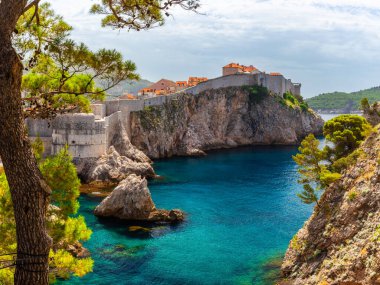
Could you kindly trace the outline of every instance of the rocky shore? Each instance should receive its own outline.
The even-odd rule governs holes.
[[[124,154],[129,154],[130,158],[120,155],[112,145],[107,152],[97,160],[90,159],[82,160],[77,163],[80,176],[83,182],[87,184],[85,189],[98,188],[102,188],[113,189],[110,193],[106,194],[102,192],[93,192],[98,196],[107,196],[95,209],[94,214],[100,217],[112,217],[124,220],[137,221],[142,221],[156,223],[176,223],[184,220],[184,213],[180,210],[170,210],[156,209],[147,185],[147,178],[153,178],[156,176],[149,159],[142,153],[136,149],[130,144],[123,144]]]
[[[285,285],[371,285],[380,284],[380,162],[379,158],[380,142],[380,131],[376,130],[363,144],[360,148],[363,153],[355,165],[348,169],[338,181],[325,190],[319,202],[320,207],[315,207],[313,214],[291,241],[282,265],[284,280],[278,284]]]
[[[273,145],[277,144],[286,145],[298,144],[308,133],[321,134],[323,125],[323,119],[311,110],[306,110],[299,107],[288,106],[282,97],[271,94],[261,94],[251,87],[230,87],[206,91],[196,95],[184,95],[161,106],[146,107],[145,110],[131,113],[131,142],[149,157],[154,159],[174,156],[204,155],[206,150],[228,148],[246,145]]]

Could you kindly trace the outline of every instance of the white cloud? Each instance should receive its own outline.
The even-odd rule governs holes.
[[[136,32],[114,31],[100,28],[101,17],[87,14],[90,6],[97,1],[85,0],[51,0],[54,9],[75,27],[74,38],[85,42],[93,48],[105,47],[118,49],[138,64],[142,76],[154,80],[164,77],[179,79],[192,74],[206,75],[211,77],[220,75],[220,66],[232,60],[254,64],[268,71],[273,70],[280,71],[293,77],[297,81],[303,81],[306,92],[312,94],[322,91],[330,91],[324,88],[348,90],[368,87],[379,84],[376,74],[380,72],[375,62],[380,60],[380,1],[372,0],[257,0],[202,0],[202,12],[206,15],[198,15],[177,9],[172,17],[168,18],[166,25],[148,32]],[[354,81],[358,76],[364,79]]]

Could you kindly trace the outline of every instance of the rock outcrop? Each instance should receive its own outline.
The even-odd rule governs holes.
[[[171,100],[164,105],[147,107],[142,111],[131,113],[131,143],[151,158],[170,157],[176,155],[203,155],[205,151],[213,149],[228,148],[245,145],[295,144],[299,142],[309,133],[322,134],[323,120],[316,114],[310,110],[303,110],[298,106],[293,108],[286,105],[285,101],[279,96],[267,94],[263,95],[257,93],[250,87],[230,87],[213,90],[209,90],[196,95],[185,95]]]
[[[148,188],[146,179],[140,177],[136,175],[132,174],[118,185],[107,198],[104,199],[96,208],[94,212],[96,216],[109,217],[116,217],[120,219],[137,221],[160,222],[168,222],[170,223],[183,221],[184,217],[183,211],[177,210],[157,210],[152,200],[150,192]]]
[[[366,107],[363,111],[364,111],[363,115],[371,125],[375,126],[378,124],[380,124],[380,102],[376,102],[371,106]]]
[[[135,162],[146,163],[152,163],[152,161],[141,151],[134,146],[133,146],[123,125],[119,119],[117,126],[118,132],[115,132],[114,136],[111,139],[111,144],[120,155],[128,158]]]
[[[150,163],[146,162],[136,162],[125,156],[121,156],[112,145],[107,152],[97,160],[85,160],[84,165],[80,168],[80,176],[84,183],[102,182],[109,183],[117,183],[123,180],[130,175],[133,174],[149,178],[155,177],[155,173]]]
[[[281,268],[286,280],[279,284],[296,285],[371,285],[380,284],[380,168],[379,164],[380,136],[380,131],[376,130],[361,146],[363,153],[356,164],[343,173],[342,178],[325,190],[319,202],[320,207],[315,207],[313,214],[291,241]]]

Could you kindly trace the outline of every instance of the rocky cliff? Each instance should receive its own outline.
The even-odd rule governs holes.
[[[247,87],[231,87],[213,90],[209,90],[196,95],[184,95],[161,106],[146,107],[143,111],[131,113],[131,143],[152,158],[169,157],[175,155],[201,155],[208,150],[256,144],[296,144],[309,133],[320,134],[322,130],[323,122],[321,118],[310,110],[306,110],[298,105],[290,104],[281,97],[265,92],[261,88]]]
[[[379,165],[380,131],[376,130],[361,146],[363,153],[355,165],[345,171],[342,178],[326,189],[319,202],[320,207],[315,207],[313,214],[291,241],[282,266],[283,273],[286,278],[281,284],[294,285],[365,285],[380,284],[380,169]]]

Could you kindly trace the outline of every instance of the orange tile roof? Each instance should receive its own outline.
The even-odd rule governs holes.
[[[188,87],[188,82],[186,81],[178,81],[177,80],[176,85],[181,87],[182,86],[186,87],[187,85]]]
[[[282,76],[282,74],[278,72],[271,72],[270,75],[273,76]]]
[[[120,99],[124,99],[133,100],[137,98],[132,94],[124,94],[118,98]]]
[[[255,70],[257,70],[257,68],[251,65],[249,66],[241,65],[238,63],[231,63],[223,67],[226,68],[237,68],[242,69],[243,72],[251,72]]]

